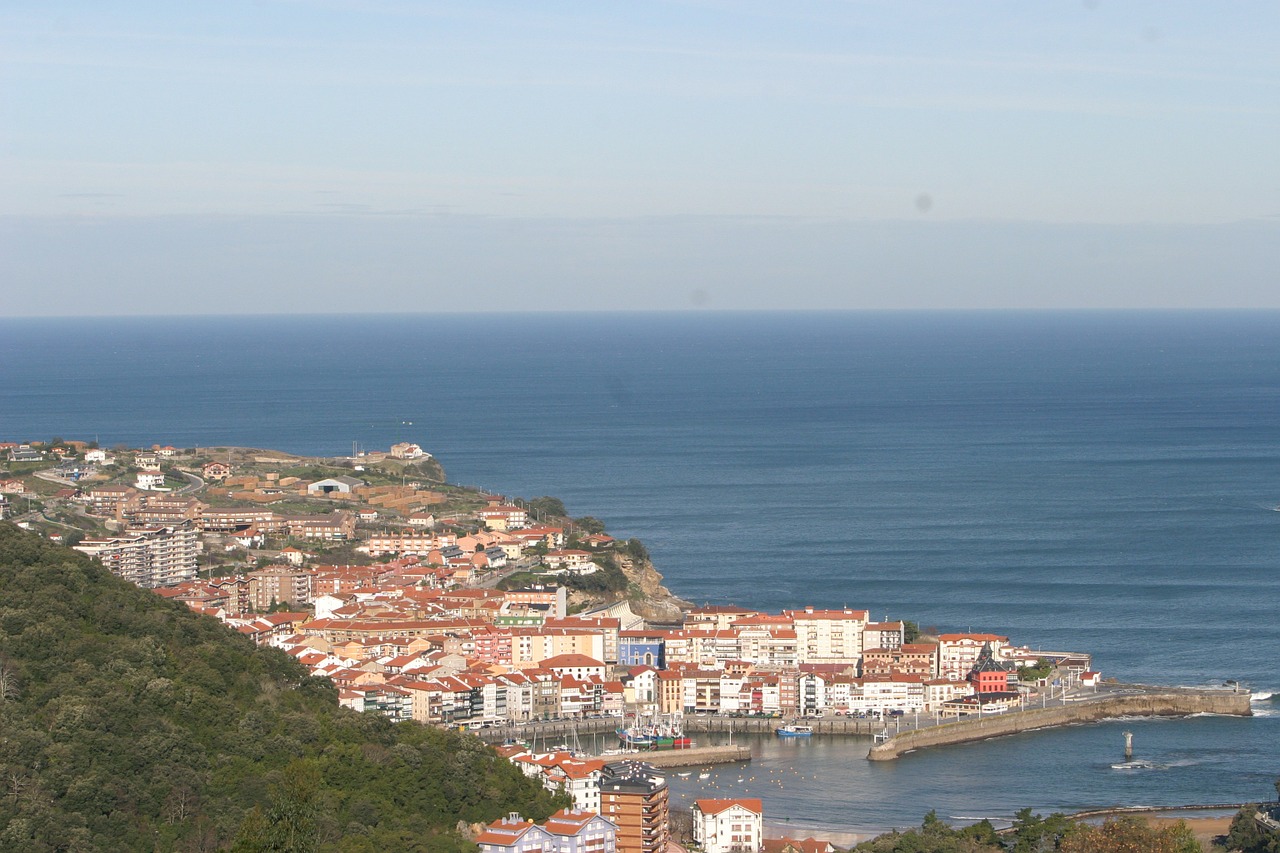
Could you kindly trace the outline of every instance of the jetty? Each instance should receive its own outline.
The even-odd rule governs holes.
[[[659,768],[703,766],[749,761],[752,753],[749,747],[741,745],[719,745],[673,750],[650,750],[626,755],[621,757],[638,759]],[[607,759],[611,756],[598,756]]]
[[[1150,687],[1143,685],[1112,685],[1106,692],[1054,707],[1034,708],[965,719],[896,732],[872,745],[866,758],[875,761],[893,760],[909,752],[930,747],[977,741],[1035,730],[1123,717],[1174,717],[1198,714],[1213,714],[1245,717],[1252,716],[1248,691]]]

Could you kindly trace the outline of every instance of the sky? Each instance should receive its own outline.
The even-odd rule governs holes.
[[[714,0],[538,2],[395,0],[226,0],[143,2],[8,0],[0,5],[0,316],[518,310],[1280,308],[1280,5],[1273,2],[879,2]]]

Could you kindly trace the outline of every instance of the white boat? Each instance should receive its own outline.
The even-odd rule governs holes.
[[[711,773],[704,772],[699,773],[698,780],[703,781],[709,779]]]
[[[776,734],[781,737],[807,737],[813,735],[813,727],[808,725],[790,724],[776,728]]]
[[[1129,770],[1152,769],[1156,766],[1152,762],[1144,760],[1133,760],[1120,763],[1112,764],[1111,768],[1117,770]]]

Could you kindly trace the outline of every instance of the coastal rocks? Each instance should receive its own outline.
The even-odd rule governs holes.
[[[672,594],[662,583],[663,577],[648,559],[635,559],[621,555],[619,565],[628,578],[632,592],[631,607],[636,614],[651,622],[681,622],[683,618],[683,611],[689,609],[692,605]]]

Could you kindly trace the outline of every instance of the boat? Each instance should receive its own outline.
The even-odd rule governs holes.
[[[678,717],[673,716],[642,721],[638,716],[631,726],[618,728],[616,733],[625,746],[641,750],[686,749],[693,747],[693,741],[684,734]]]
[[[709,779],[711,774],[708,772],[701,772],[698,776],[699,781],[703,781]]]
[[[813,727],[808,725],[792,724],[779,727],[774,732],[781,737],[810,737],[813,733]]]
[[[1132,760],[1119,763],[1112,764],[1111,768],[1117,770],[1127,770],[1154,769],[1155,765],[1152,762],[1144,760]]]

